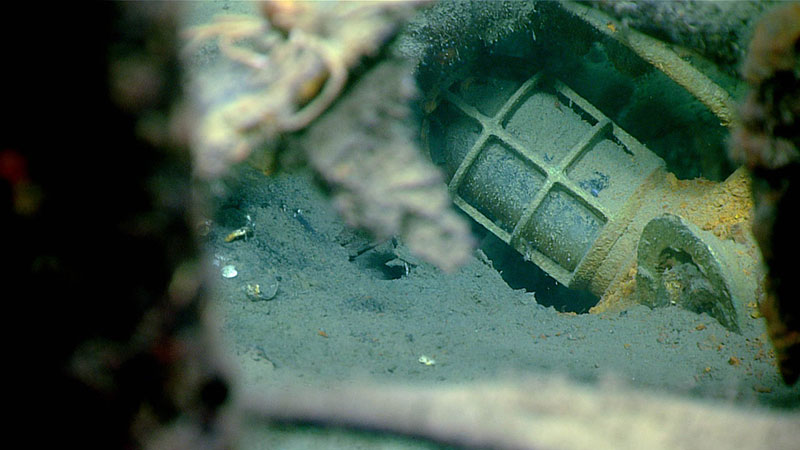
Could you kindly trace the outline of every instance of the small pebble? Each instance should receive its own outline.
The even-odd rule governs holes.
[[[226,265],[221,268],[221,273],[222,277],[227,278],[233,278],[237,276],[238,275],[238,271],[236,270],[235,266],[231,265]]]
[[[428,366],[432,366],[436,364],[436,361],[432,358],[429,357],[425,355],[423,355],[419,357],[418,362],[424,365]]]
[[[265,301],[273,299],[276,296],[278,288],[278,282],[276,278],[271,277],[264,283],[249,283],[244,286],[245,293],[248,299],[252,301]]]

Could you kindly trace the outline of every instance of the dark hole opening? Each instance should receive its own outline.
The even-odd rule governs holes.
[[[397,259],[397,256],[391,252],[383,252],[370,250],[350,260],[363,270],[378,279],[385,280],[397,280],[406,274],[406,268],[401,265],[386,264]]]
[[[491,261],[493,266],[512,289],[524,289],[528,292],[533,292],[537,303],[546,307],[551,307],[561,312],[588,313],[590,308],[598,304],[599,298],[587,291],[568,288],[561,284],[532,262],[524,260],[523,256],[514,249],[489,232],[484,231],[480,248]]]

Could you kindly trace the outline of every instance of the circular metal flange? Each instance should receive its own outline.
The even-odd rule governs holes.
[[[643,230],[638,248],[637,294],[641,303],[653,307],[671,305],[678,305],[698,313],[706,312],[731,331],[739,332],[741,321],[741,307],[728,283],[729,275],[721,261],[722,252],[717,248],[717,238],[711,233],[702,231],[698,227],[676,215],[665,214],[650,221]]]

